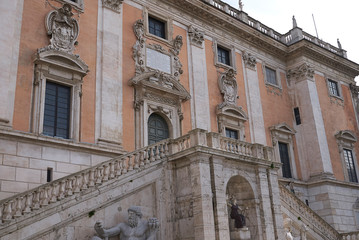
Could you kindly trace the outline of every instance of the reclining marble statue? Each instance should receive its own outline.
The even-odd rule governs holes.
[[[101,221],[97,221],[94,227],[98,235],[93,237],[92,240],[108,240],[109,237],[118,236],[120,240],[156,240],[156,233],[159,227],[159,221],[155,218],[150,218],[147,222],[147,220],[142,219],[142,215],[141,208],[137,206],[131,206],[128,210],[128,222],[121,223],[109,229],[104,229]]]

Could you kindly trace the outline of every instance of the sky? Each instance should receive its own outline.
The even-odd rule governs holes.
[[[319,38],[337,47],[337,37],[339,39],[343,49],[347,51],[347,55],[348,59],[359,64],[359,17],[358,13],[359,9],[359,0],[343,0],[339,2],[332,0],[241,0],[244,5],[243,11],[253,18],[282,34],[287,33],[292,27],[292,16],[294,15],[296,19],[298,27],[302,28],[302,30],[316,37],[312,14],[314,16]],[[223,1],[238,9],[238,0],[221,0]],[[356,79],[358,85],[359,76]]]

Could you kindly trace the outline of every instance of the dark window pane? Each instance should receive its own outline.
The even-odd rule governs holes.
[[[282,165],[282,173],[283,177],[288,178],[292,178],[290,163],[288,148],[288,145],[285,143],[278,142],[279,146],[280,158]]]
[[[296,123],[296,125],[300,125],[301,123],[301,119],[299,109],[297,106],[295,109],[294,107],[294,112]]]
[[[267,67],[265,67],[266,75],[267,82],[271,83],[272,84],[277,85],[276,75],[276,71]]]
[[[69,129],[70,107],[70,100],[71,88],[57,84],[48,82],[46,84],[45,100],[44,119],[43,130],[43,134],[53,136],[64,138],[69,138]]]
[[[166,34],[165,26],[167,25],[164,22],[151,17],[148,18],[149,26],[149,33],[150,33],[156,36],[166,39],[165,32]]]
[[[353,158],[352,151],[347,149],[344,149],[344,158],[346,166],[348,173],[349,181],[352,182],[358,182],[356,171]]]
[[[228,65],[230,65],[230,51],[223,48],[219,46],[217,46],[218,60],[218,62]]]
[[[328,80],[329,88],[330,93],[335,96],[339,96],[338,83],[334,81],[330,80]]]
[[[236,139],[238,139],[238,131],[226,128],[225,130],[226,132],[226,137]]]

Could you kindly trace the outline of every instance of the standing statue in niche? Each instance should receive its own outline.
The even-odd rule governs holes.
[[[98,235],[92,238],[92,240],[107,240],[111,237],[116,236],[120,236],[120,240],[156,240],[156,233],[159,227],[159,221],[155,218],[151,218],[147,221],[142,219],[142,215],[140,207],[136,206],[131,206],[128,210],[128,223],[120,223],[116,226],[109,229],[104,229],[101,221],[97,221],[94,227]]]
[[[242,228],[246,227],[246,223],[245,216],[241,213],[243,212],[242,208],[238,205],[237,200],[233,198],[232,197],[228,204],[231,207],[230,214],[231,219],[234,219],[235,221],[235,228]]]

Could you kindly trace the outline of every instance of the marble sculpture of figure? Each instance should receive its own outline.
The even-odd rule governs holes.
[[[159,221],[155,218],[151,218],[147,221],[142,219],[142,215],[140,207],[136,206],[131,206],[128,210],[128,222],[120,223],[114,227],[108,229],[104,229],[101,221],[97,221],[94,227],[98,235],[92,238],[92,240],[108,240],[109,237],[120,236],[120,240],[156,240],[156,233],[159,227]]]

